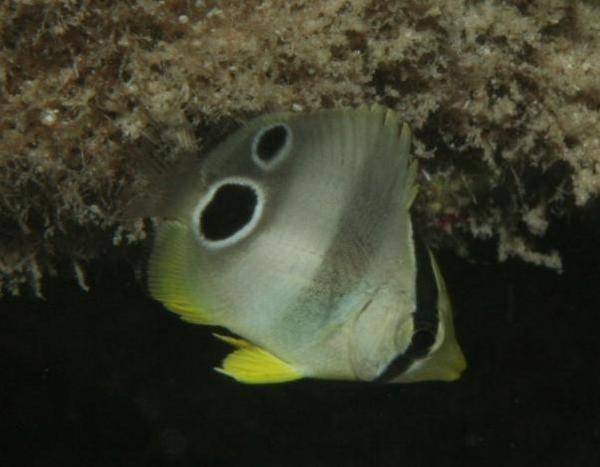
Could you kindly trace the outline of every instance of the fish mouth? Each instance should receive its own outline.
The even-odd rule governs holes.
[[[394,369],[389,367],[382,375],[381,381],[387,383],[406,383],[426,381],[454,381],[458,379],[466,368],[467,364],[465,357],[460,347],[453,336],[448,337],[446,328],[444,335],[441,336],[442,342],[438,347],[434,347],[427,355],[407,361],[400,359],[396,367],[396,358],[393,363]],[[405,368],[401,368],[401,363],[408,364]]]

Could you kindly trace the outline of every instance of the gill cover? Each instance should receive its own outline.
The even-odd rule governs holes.
[[[151,295],[188,322],[223,327],[241,338],[216,336],[235,348],[217,370],[241,382],[253,384],[283,382],[306,377],[395,382],[456,378],[464,367],[464,359],[455,340],[449,301],[435,259],[427,253],[430,274],[436,290],[435,303],[422,303],[417,287],[420,264],[416,255],[409,209],[416,195],[416,163],[410,158],[410,131],[395,112],[376,106],[301,114],[275,113],[252,120],[203,158],[190,154],[152,180],[153,193],[138,214],[161,218],[148,267],[148,284]],[[432,341],[419,356],[407,353],[422,323],[418,305],[428,306],[427,320],[435,322]],[[409,359],[401,365],[393,363],[400,355]],[[363,327],[351,327],[358,321]]]

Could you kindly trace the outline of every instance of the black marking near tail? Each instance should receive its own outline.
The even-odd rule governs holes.
[[[274,125],[260,134],[260,137],[256,143],[256,154],[259,159],[264,162],[267,163],[274,159],[282,149],[284,146],[288,137],[288,131],[285,125]]]
[[[380,382],[386,382],[399,376],[407,370],[415,360],[421,359],[427,356],[435,342],[439,325],[438,295],[439,291],[429,251],[425,244],[413,232],[413,242],[415,250],[416,268],[416,309],[413,315],[414,329],[411,342],[405,352],[397,356],[376,380]]]
[[[217,241],[226,239],[232,236],[252,220],[258,203],[258,198],[255,189],[251,186],[239,183],[223,183],[215,192],[212,198],[200,214],[199,225],[201,234],[209,241]]]

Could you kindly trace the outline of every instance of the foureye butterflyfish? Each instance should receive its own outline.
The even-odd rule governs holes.
[[[364,381],[399,382],[457,379],[467,364],[455,337],[451,308],[444,281],[432,253],[413,233],[410,208],[417,194],[416,165],[410,154],[410,130],[396,112],[378,106],[302,113],[273,113],[252,120],[203,157],[188,157],[160,175],[164,193],[153,201],[148,213],[160,219],[147,271],[150,294],[186,321],[224,328],[237,337],[214,334],[235,348],[216,370],[245,383],[278,383],[305,377]]]

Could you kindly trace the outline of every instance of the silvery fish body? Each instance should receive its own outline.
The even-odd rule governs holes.
[[[240,381],[250,383],[284,382],[303,377],[368,381],[403,382],[433,379],[450,380],[458,378],[466,363],[454,335],[450,305],[441,274],[429,250],[414,238],[409,209],[416,195],[416,163],[410,158],[410,131],[395,112],[379,107],[301,113],[276,113],[257,118],[241,128],[205,157],[187,159],[162,175],[163,194],[153,201],[147,213],[162,218],[149,262],[148,279],[151,295],[188,321],[223,327],[239,337],[217,336],[236,347],[218,370]]]

